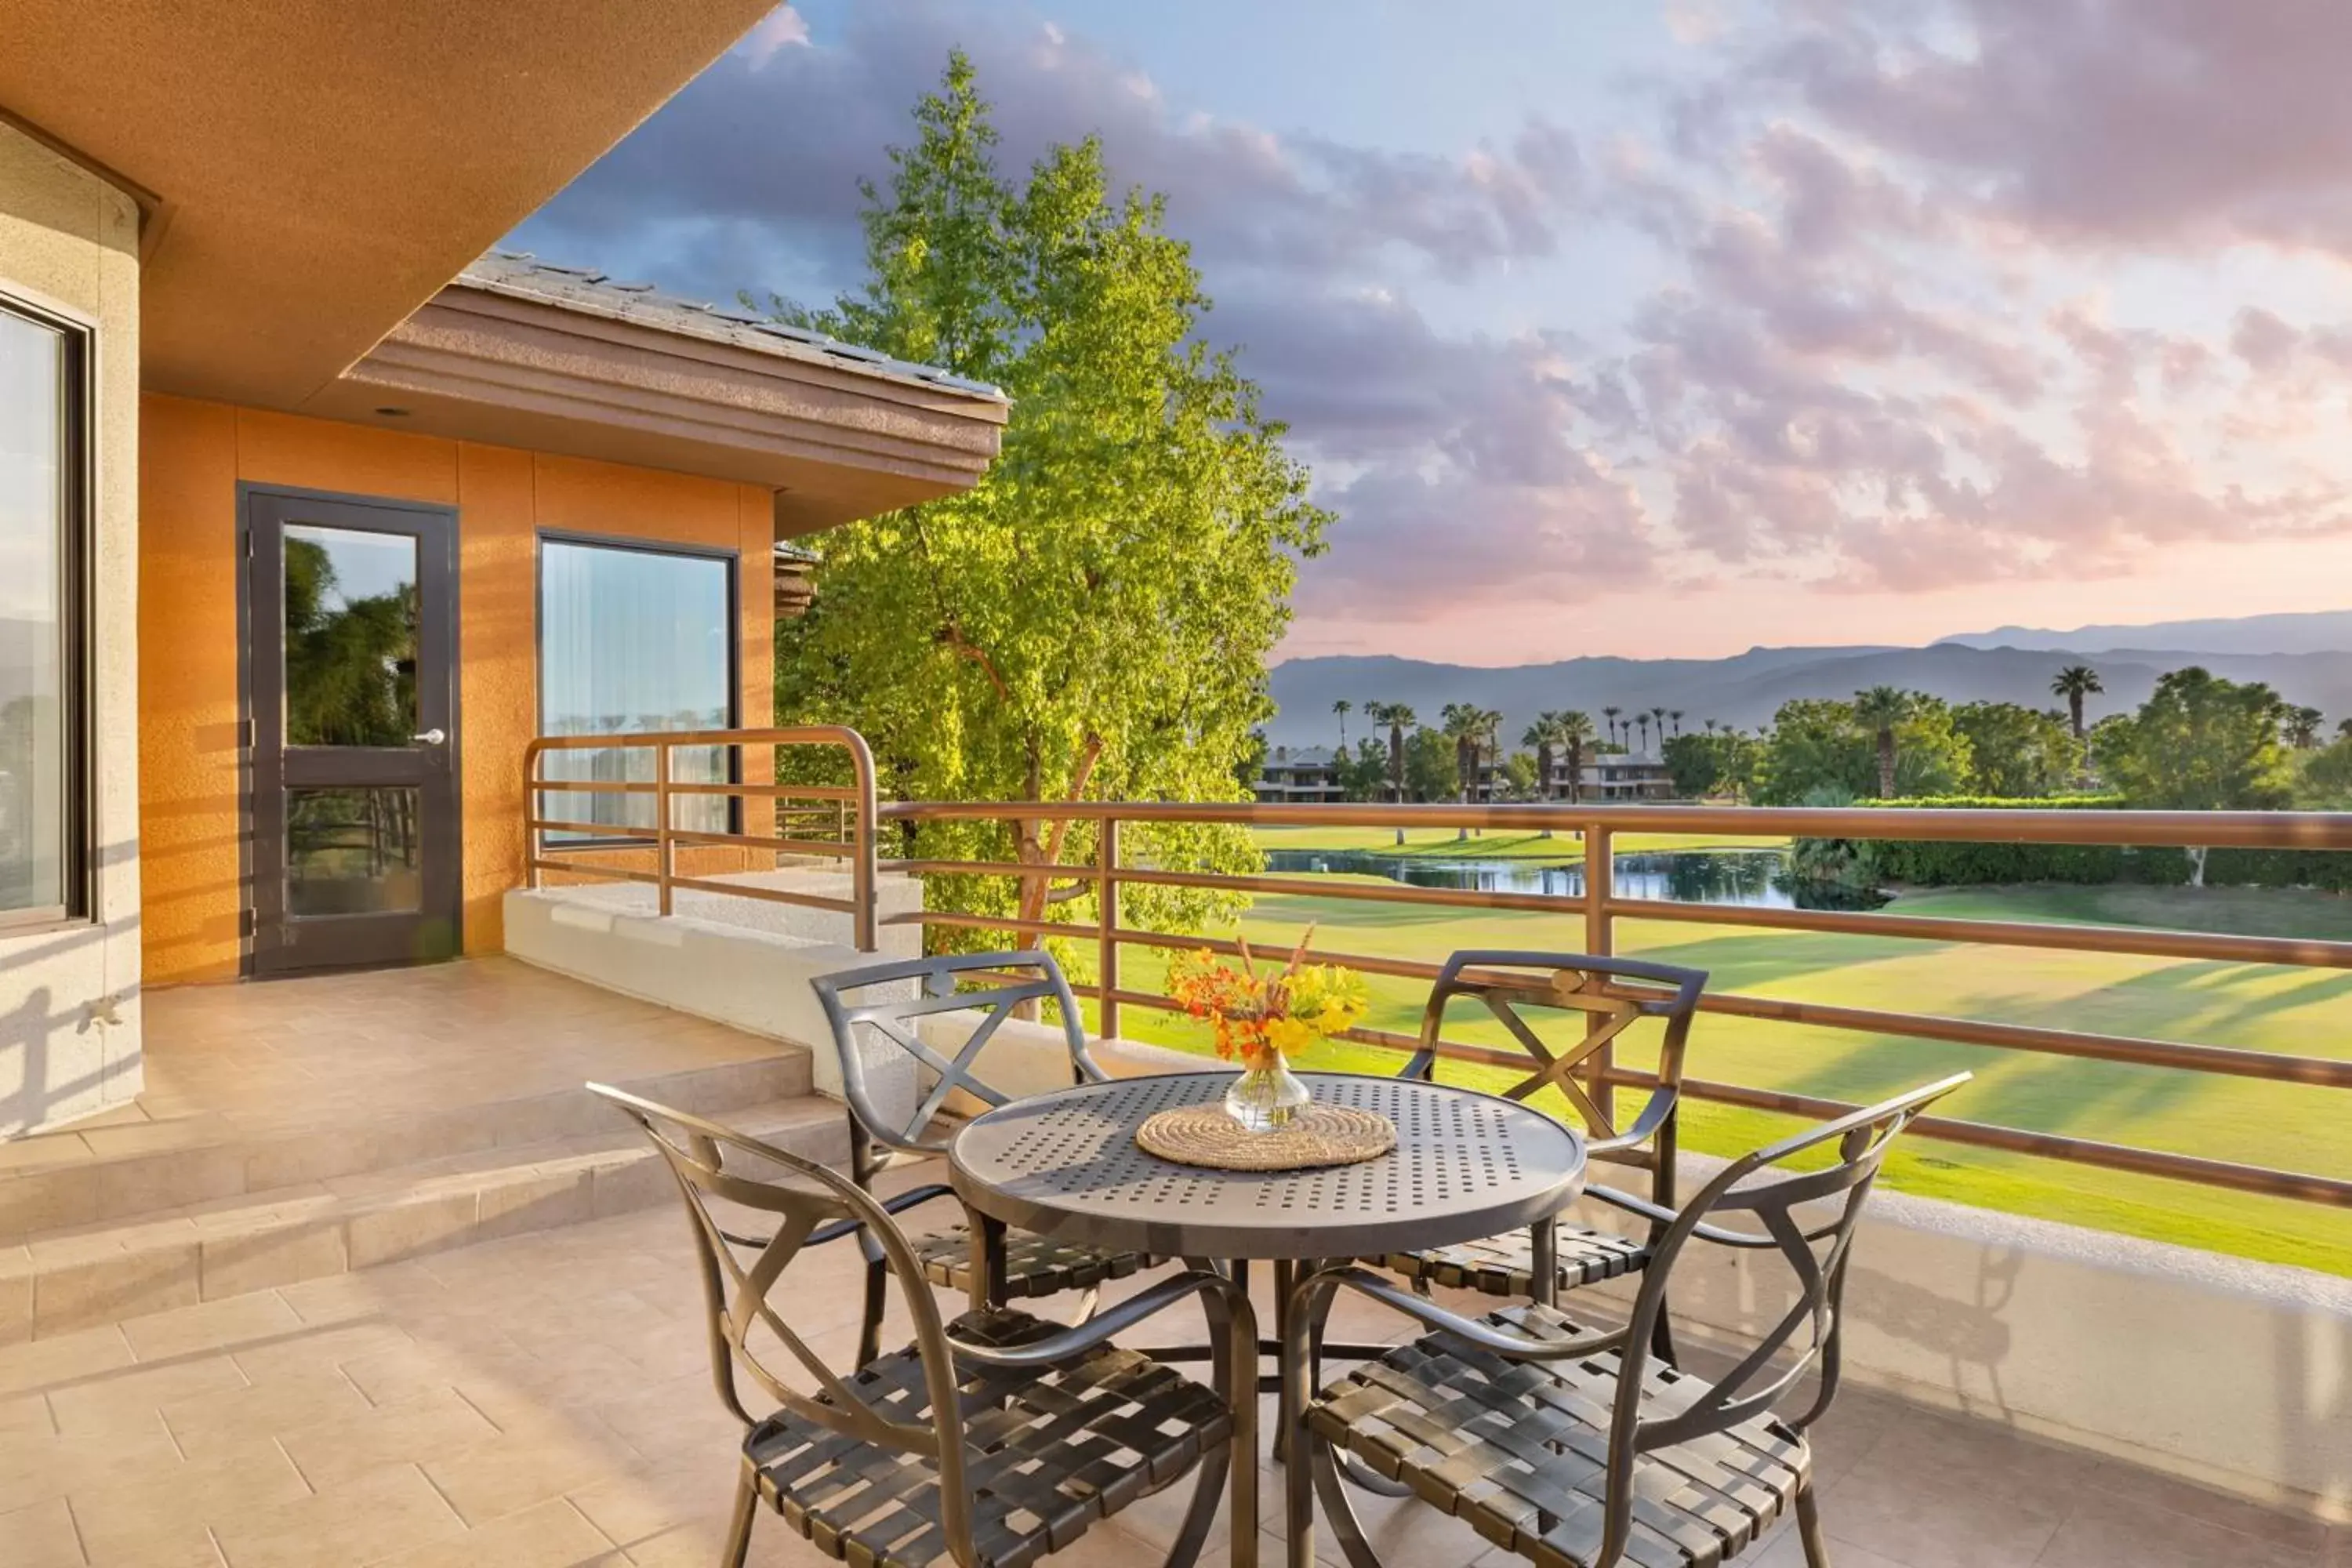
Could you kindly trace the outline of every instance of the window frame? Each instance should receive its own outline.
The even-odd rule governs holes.
[[[94,434],[99,426],[95,367],[99,324],[87,317],[0,280],[0,311],[57,332],[65,347],[58,402],[63,430],[58,566],[59,698],[65,772],[61,793],[60,858],[62,902],[0,911],[0,937],[90,923],[96,906],[91,875],[98,858],[91,841],[95,815],[92,795],[95,706],[91,666],[92,587],[97,477]]]
[[[550,544],[588,547],[619,552],[675,556],[715,562],[724,566],[727,612],[727,695],[724,729],[740,728],[742,703],[741,552],[736,548],[613,533],[543,528],[535,531],[533,560],[533,686],[535,733],[547,735],[545,549]],[[645,848],[656,842],[650,832],[600,837],[569,837],[561,841],[563,850]],[[743,825],[742,800],[727,796],[727,833],[740,834]],[[727,783],[741,783],[740,748],[727,747]],[[562,781],[542,781],[541,790],[560,794]],[[539,801],[527,802],[530,816],[541,816]]]

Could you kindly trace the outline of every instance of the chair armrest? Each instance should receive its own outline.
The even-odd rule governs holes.
[[[1444,1334],[1516,1362],[1547,1362],[1573,1359],[1622,1347],[1626,1342],[1627,1330],[1590,1331],[1562,1342],[1538,1341],[1499,1331],[1490,1325],[1459,1315],[1358,1266],[1310,1275],[1297,1288],[1301,1294],[1336,1284],[1372,1298]],[[1306,1328],[1309,1335],[1319,1330],[1337,1291],[1322,1289],[1322,1303],[1314,1306],[1294,1295],[1293,1311],[1307,1307],[1310,1313]]]
[[[878,1201],[885,1211],[894,1215],[939,1197],[954,1195],[952,1188],[942,1184],[929,1184]],[[844,1219],[833,1222],[812,1232],[803,1246],[822,1245],[864,1229],[862,1223],[855,1219]],[[728,1241],[742,1246],[759,1247],[766,1244],[722,1233]]]
[[[1588,1186],[1582,1194],[1662,1225],[1673,1225],[1679,1217],[1678,1211],[1630,1194],[1604,1186]],[[1718,1245],[1749,1248],[1780,1247],[1778,1242],[1769,1235],[1752,1236],[1727,1230],[1702,1222],[1692,1227],[1691,1235]]]
[[[1210,1321],[1212,1342],[1220,1352],[1229,1352],[1235,1333],[1244,1331],[1255,1344],[1255,1320],[1245,1290],[1227,1277],[1209,1270],[1190,1270],[1172,1276],[1065,1331],[1041,1340],[1012,1347],[987,1346],[957,1337],[950,1329],[946,1339],[957,1358],[1004,1369],[1043,1368],[1095,1348],[1118,1334],[1197,1294],[1211,1299]]]

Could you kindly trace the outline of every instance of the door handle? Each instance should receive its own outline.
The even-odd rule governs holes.
[[[429,745],[440,745],[446,742],[447,738],[445,731],[436,727],[411,736],[412,741]]]

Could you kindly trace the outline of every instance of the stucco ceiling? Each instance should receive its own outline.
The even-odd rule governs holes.
[[[208,5],[183,0],[7,0],[0,52],[0,110],[152,194],[142,287],[142,363],[150,389],[298,409],[515,225],[660,105],[769,10],[772,0],[413,0],[380,5],[310,0]]]

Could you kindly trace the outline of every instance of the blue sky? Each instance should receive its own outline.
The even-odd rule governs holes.
[[[1691,0],[1609,3],[1135,5],[1105,0],[815,0],[780,11],[515,237],[541,254],[723,299],[740,289],[818,299],[856,281],[856,194],[955,44],[972,52],[1015,168],[1052,141],[1098,132],[1118,174],[1162,191],[1217,302],[1207,334],[1238,347],[1339,519],[1329,554],[1304,568],[1288,652],[1387,652],[1497,665],[1591,653],[1710,656],[1757,644],[1916,640],[1986,626],[2343,607],[2352,567],[2352,465],[2345,379],[2352,360],[2352,6],[2306,0]]]

